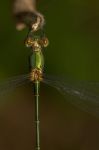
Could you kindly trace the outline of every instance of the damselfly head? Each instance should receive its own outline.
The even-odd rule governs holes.
[[[43,47],[47,47],[49,43],[49,41],[47,37],[43,37],[41,38],[38,36],[30,37],[32,36],[28,37],[25,41],[25,43],[26,47],[30,47],[35,51],[40,51]]]
[[[37,38],[32,39],[31,37],[28,37],[25,42],[26,47],[30,47],[34,50],[32,51],[40,51],[42,48],[42,46],[39,39]]]

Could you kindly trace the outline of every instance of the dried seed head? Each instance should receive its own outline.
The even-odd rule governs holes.
[[[32,31],[36,31],[40,29],[44,26],[45,22],[44,17],[42,14],[37,11],[36,12],[36,7],[35,0],[14,0],[13,7],[13,13],[16,20],[16,26],[17,30],[21,30],[25,28],[27,26],[32,29],[34,30]]]
[[[23,12],[34,12],[36,9],[36,5],[35,0],[14,0],[13,3],[13,12],[15,15],[20,13]]]

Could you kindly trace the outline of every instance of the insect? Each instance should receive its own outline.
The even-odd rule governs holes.
[[[31,48],[30,63],[30,72],[29,74],[17,76],[9,79],[0,85],[0,95],[5,94],[6,92],[16,88],[17,87],[21,86],[23,84],[31,82],[33,83],[34,90],[35,104],[35,113],[36,119],[35,117],[36,123],[36,149],[39,150],[40,148],[39,122],[40,122],[39,117],[39,99],[40,83],[42,82],[47,85],[52,87],[59,91],[60,93],[66,97],[67,94],[69,94],[76,98],[74,99],[76,100],[70,99],[70,101],[69,102],[81,109],[97,117],[99,117],[99,90],[98,92],[99,86],[99,82],[82,82],[84,81],[77,83],[79,82],[72,82],[67,79],[64,77],[59,77],[51,75],[46,75],[48,74],[44,73],[44,58],[42,49],[48,46],[48,40],[44,33],[42,31],[42,29],[37,31],[29,30],[29,31],[28,35],[25,41],[25,45],[30,48]]]
[[[48,75],[45,73],[44,72],[44,58],[42,49],[45,47],[47,47],[49,42],[47,38],[43,32],[43,26],[41,26],[41,21],[39,17],[35,16],[35,14],[31,13],[29,13],[25,14],[21,14],[21,16],[18,16],[28,26],[29,26],[29,32],[25,41],[25,45],[30,48],[31,48],[30,63],[30,73],[25,75],[21,75],[10,79],[0,85],[0,93],[1,95],[7,91],[11,90],[9,89],[14,89],[19,86],[28,82],[32,82],[33,84],[34,89],[35,105],[35,111],[36,131],[36,149],[39,150],[40,150],[40,140],[39,121],[40,123],[39,116],[39,96],[40,86],[40,82],[42,82],[54,88],[59,91],[59,92],[65,96],[66,96],[66,93],[78,98],[73,101],[74,100],[70,100],[70,102],[81,109],[86,111],[94,115],[95,116],[99,117],[99,92],[96,90],[99,89],[99,83],[97,82],[89,82],[91,83],[85,82],[76,83],[78,82],[69,82],[66,78],[62,77],[52,76],[54,75]],[[25,19],[24,17],[25,15]],[[33,18],[33,22],[32,20]]]

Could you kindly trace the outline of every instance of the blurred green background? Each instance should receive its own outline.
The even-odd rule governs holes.
[[[50,40],[50,44],[48,48],[44,51],[45,61],[45,69],[46,73],[53,74],[63,75],[76,80],[88,80],[99,81],[99,68],[98,70],[99,62],[99,3],[97,0],[93,1],[75,0],[63,0],[59,1],[53,0],[39,0],[38,3],[38,9],[45,15],[46,23],[46,34]],[[41,149],[56,150],[99,150],[99,119],[94,117],[89,114],[82,111],[68,103],[57,91],[47,86],[42,85],[41,92],[40,108],[41,128]],[[34,149],[35,138],[34,135],[34,104],[32,92],[31,85],[27,85],[21,87],[11,94],[5,98],[1,98],[0,107],[0,149],[5,150],[30,150]],[[0,80],[4,79],[8,77],[19,75],[28,73],[28,61],[29,51],[24,45],[24,40],[27,34],[27,30],[20,32],[16,31],[15,27],[15,23],[11,13],[11,9],[12,1],[10,0],[9,1],[3,0],[0,5],[0,72]],[[69,99],[69,96],[66,97]]]

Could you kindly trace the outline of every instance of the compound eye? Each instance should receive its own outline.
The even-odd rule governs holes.
[[[42,43],[43,47],[47,47],[49,45],[49,41],[47,37],[43,37],[42,39]]]
[[[25,41],[26,48],[27,47],[32,47],[33,44],[33,40],[31,38],[27,38]]]

